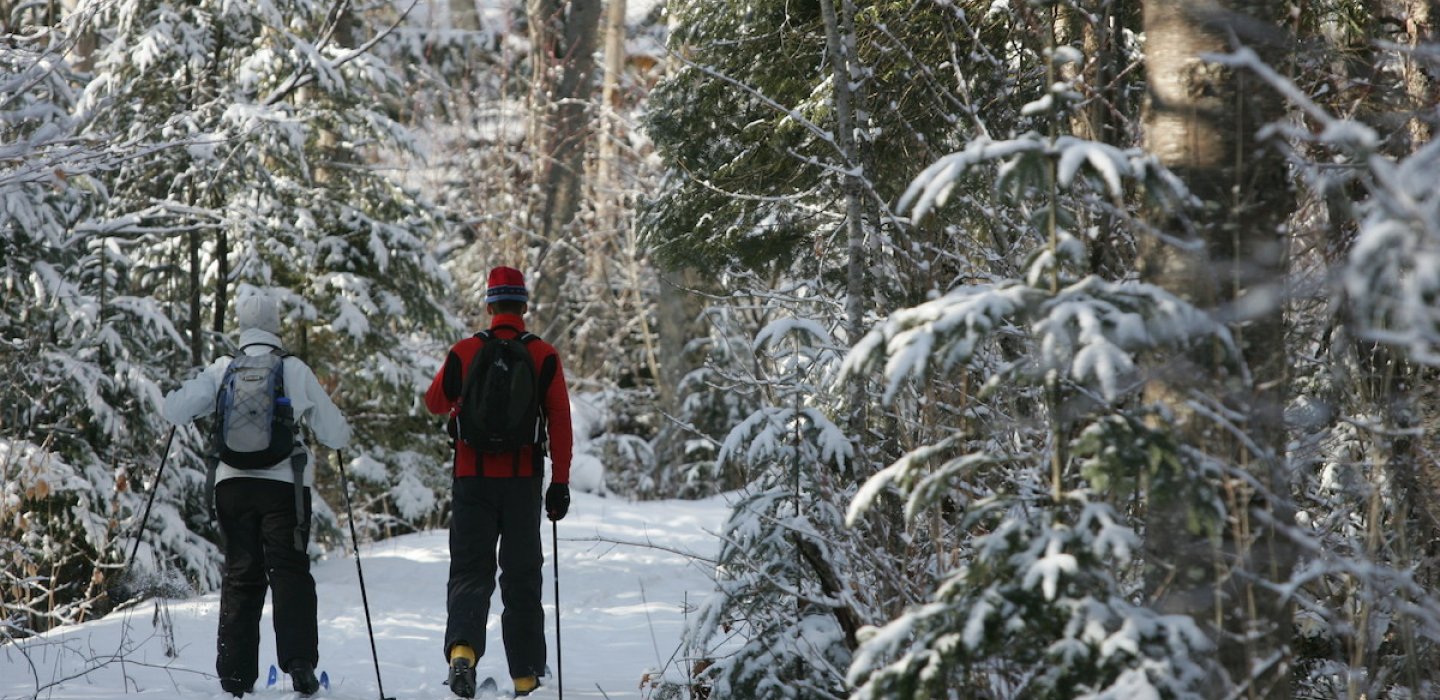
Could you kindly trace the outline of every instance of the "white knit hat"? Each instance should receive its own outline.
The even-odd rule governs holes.
[[[267,294],[261,293],[256,293],[241,297],[236,306],[237,321],[241,331],[252,328],[265,331],[276,335],[280,334],[280,319],[277,301]]]

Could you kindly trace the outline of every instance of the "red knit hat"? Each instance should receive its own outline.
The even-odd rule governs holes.
[[[499,301],[515,301],[528,302],[529,295],[525,285],[522,273],[517,269],[509,267],[501,266],[492,269],[489,274],[485,301],[486,305]]]

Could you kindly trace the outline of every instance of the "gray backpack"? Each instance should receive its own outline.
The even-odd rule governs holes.
[[[292,407],[284,389],[284,355],[277,350],[263,355],[241,355],[232,360],[224,375],[217,398],[216,413],[218,417],[214,437],[215,454],[226,464],[241,469],[260,469],[272,467],[289,457],[298,441]]]

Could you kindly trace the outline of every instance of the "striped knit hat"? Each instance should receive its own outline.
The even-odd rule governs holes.
[[[528,302],[529,295],[525,285],[522,273],[514,268],[501,266],[493,268],[489,274],[485,302],[489,304],[499,301],[515,301]]]

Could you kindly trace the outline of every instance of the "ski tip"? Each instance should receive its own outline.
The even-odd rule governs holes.
[[[330,682],[328,672],[322,671],[319,676],[319,680],[321,687],[328,690],[330,686]]]
[[[478,700],[494,700],[500,697],[497,681],[494,677],[487,677],[479,683],[476,689],[475,698]]]
[[[274,686],[278,680],[278,668],[272,664],[269,668],[266,685],[269,687]]]

